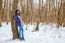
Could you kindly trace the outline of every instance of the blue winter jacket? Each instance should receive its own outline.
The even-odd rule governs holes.
[[[18,19],[18,15],[14,15],[14,19],[17,26],[21,26],[21,22],[19,18]]]

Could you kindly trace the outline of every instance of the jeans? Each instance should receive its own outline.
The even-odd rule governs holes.
[[[19,37],[20,39],[24,39],[24,33],[23,26],[21,24],[19,27],[18,25],[18,29]]]

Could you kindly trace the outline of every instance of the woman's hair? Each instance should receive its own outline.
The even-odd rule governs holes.
[[[15,11],[15,15],[20,15],[20,12],[18,9],[16,10]],[[17,13],[18,11],[19,11],[19,13]]]

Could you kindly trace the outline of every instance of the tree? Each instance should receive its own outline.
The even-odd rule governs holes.
[[[9,6],[10,1],[8,0],[7,1],[6,6],[7,4],[6,8],[7,12],[6,13],[6,20],[8,25],[8,23],[10,19],[9,14],[10,8],[9,10],[10,6],[9,8],[10,4]]]
[[[2,0],[0,0],[0,25],[1,27],[1,22],[2,10]]]
[[[39,29],[39,25],[41,17],[41,0],[39,0],[39,8],[37,18],[36,22],[37,24],[35,31],[38,31]]]
[[[13,35],[14,40],[16,38],[18,38],[18,31],[17,27],[13,18],[13,15],[16,15],[14,14],[16,9],[17,9],[18,5],[17,7],[18,3],[18,0],[13,0],[12,7],[12,9],[11,14],[12,12],[11,17],[11,23]]]
[[[58,8],[59,8],[57,12],[57,25],[58,23],[57,28],[58,26],[58,29],[61,24],[60,13],[62,7],[62,0],[60,0],[61,3],[58,4]],[[60,4],[60,8],[59,6]]]
[[[63,4],[63,25],[65,28],[65,1]]]

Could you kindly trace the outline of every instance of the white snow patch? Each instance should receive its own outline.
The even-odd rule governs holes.
[[[19,39],[13,40],[11,40],[13,36],[12,35],[11,23],[10,22],[7,26],[6,22],[3,22],[2,25],[2,27],[0,27],[0,43],[65,43],[65,27],[59,27],[59,29],[57,28],[55,24],[51,24],[50,22],[50,24],[40,23],[39,26],[39,31],[33,32],[32,31],[36,28],[36,24],[35,23],[31,24],[28,24],[28,26],[24,24],[24,28],[23,26],[24,30],[26,31],[24,31],[25,41],[20,41]],[[26,26],[28,30],[25,30],[26,28]]]

